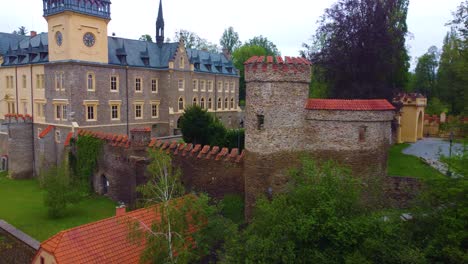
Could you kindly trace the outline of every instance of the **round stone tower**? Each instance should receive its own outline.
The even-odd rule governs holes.
[[[30,121],[17,120],[7,123],[9,139],[8,140],[8,154],[9,164],[8,168],[10,177],[14,179],[18,179],[33,178],[33,139],[32,122]]]
[[[286,57],[284,61],[281,57],[263,56],[258,57],[254,56],[245,63],[245,79],[247,84],[246,95],[245,145],[248,152],[267,154],[276,152],[297,150],[303,140],[303,136],[305,116],[305,105],[308,97],[311,72],[311,67],[310,62],[302,58],[296,58]]]

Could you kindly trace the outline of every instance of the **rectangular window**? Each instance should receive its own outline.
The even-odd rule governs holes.
[[[151,84],[151,89],[152,93],[158,93],[158,79],[152,79]]]
[[[183,79],[179,79],[178,82],[178,90],[180,91],[184,91],[185,85],[185,83]]]
[[[55,104],[55,120],[63,120],[61,121],[67,120],[68,111],[67,106],[66,104]]]
[[[230,87],[231,93],[235,93],[235,83],[233,82],[231,82]]]
[[[229,83],[227,82],[225,82],[225,86],[224,89],[225,87],[225,92],[228,93],[229,93]]]
[[[264,128],[264,115],[257,115],[257,130],[263,130]]]
[[[14,77],[12,76],[6,76],[6,88],[11,89],[15,88],[14,87]]]
[[[201,80],[200,83],[200,90],[201,92],[205,92],[206,91],[206,87],[205,84],[206,84],[204,80]]]
[[[57,91],[61,91],[64,90],[63,83],[63,72],[59,72],[55,73],[55,88]]]
[[[219,80],[217,90],[218,92],[222,92],[223,87],[223,83],[220,81]]]
[[[208,81],[207,83],[208,85],[208,92],[212,92],[213,90],[213,82],[212,81]]]
[[[120,120],[120,105],[116,104],[112,104],[114,105],[111,105],[111,120]]]
[[[136,78],[135,81],[135,91],[137,92],[141,92],[142,90],[142,79],[140,78]]]
[[[193,91],[198,91],[198,80],[193,80]]]
[[[27,76],[26,75],[22,75],[22,86],[25,90],[27,87]]]
[[[17,113],[16,112],[15,102],[14,104],[14,102],[7,102],[8,109],[8,113],[13,114]]]
[[[36,103],[35,106],[36,104],[35,112],[36,112],[35,116],[38,118],[44,118],[45,116],[45,104],[43,103]]]
[[[143,111],[142,113],[143,105],[141,104],[135,104],[135,119],[142,119],[143,117]]]
[[[159,116],[159,103],[153,103],[152,102],[151,107],[152,118],[158,118]]]
[[[93,104],[87,103],[89,104],[85,104],[86,116],[86,121],[97,121],[97,104]]]
[[[111,76],[110,81],[110,89],[113,93],[114,92],[118,91],[118,76]]]
[[[28,102],[22,102],[23,106],[23,112],[24,114],[28,114]]]

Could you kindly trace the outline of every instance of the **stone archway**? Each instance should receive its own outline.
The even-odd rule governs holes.
[[[423,125],[424,127],[423,112],[421,111],[418,112],[417,123],[417,130],[416,139],[422,139],[423,137]]]
[[[0,171],[8,171],[8,158],[6,156],[2,156],[1,158]]]

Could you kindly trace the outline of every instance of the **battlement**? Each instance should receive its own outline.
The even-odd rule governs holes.
[[[203,146],[199,144],[196,145],[176,142],[164,142],[161,140],[153,137],[147,146],[149,148],[165,150],[168,154],[170,153],[176,156],[189,157],[193,157],[199,159],[233,162],[234,163],[241,163],[245,156],[245,149],[241,154],[237,148],[229,150],[228,148],[221,148],[217,146],[212,147],[208,145]],[[140,146],[137,141],[132,141],[125,135],[112,134],[85,130],[78,130],[78,136],[90,136],[104,141],[111,146],[116,147],[129,148],[133,146]]]
[[[10,123],[32,123],[33,119],[33,117],[32,116],[28,114],[24,115],[20,114],[5,114],[4,117],[5,122]]]
[[[253,56],[244,63],[245,67],[245,80],[248,82],[289,82],[310,83],[311,67],[311,63],[306,59],[299,57],[290,57],[286,56],[284,60],[279,56],[275,57],[271,56]]]

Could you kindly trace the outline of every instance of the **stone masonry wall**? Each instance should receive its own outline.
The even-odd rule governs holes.
[[[20,179],[31,178],[33,175],[33,152],[32,123],[29,121],[16,120],[8,122],[8,133],[9,137],[8,142],[9,172],[10,177],[14,179]]]

